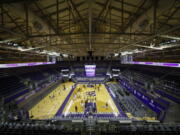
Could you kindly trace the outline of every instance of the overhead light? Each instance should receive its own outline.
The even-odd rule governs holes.
[[[144,50],[134,49],[136,50],[128,51],[121,52],[121,55],[125,55],[137,53],[141,53],[146,51],[148,50],[142,49]]]
[[[17,49],[17,50],[21,51],[25,50],[23,48],[19,46]]]
[[[68,57],[68,54],[63,54],[62,53],[63,57]]]
[[[133,52],[129,51],[125,51],[120,53],[122,54],[120,55],[124,55],[133,54]]]
[[[8,42],[6,43],[10,46],[5,45],[7,46],[2,46],[9,49],[16,50],[23,52],[29,51],[34,52],[40,54],[45,54],[55,56],[60,56],[60,53],[58,53],[53,51],[49,51],[45,50],[41,51],[39,50],[45,46],[33,47],[25,48],[22,46],[21,46],[17,43]],[[66,54],[64,54],[64,57],[68,57],[68,55]]]
[[[180,40],[180,37],[173,36],[167,35],[160,35],[160,37],[173,39],[178,40]]]
[[[55,56],[60,56],[60,53],[54,52],[47,52],[48,55]]]
[[[175,40],[171,40],[172,43],[174,43],[178,41],[174,39]]]
[[[120,53],[114,53],[114,55],[116,58],[119,54]]]
[[[13,46],[17,47],[19,45],[16,43],[14,43]]]
[[[174,44],[168,44],[170,45],[165,45],[158,47],[162,49],[169,48],[179,46],[180,46],[180,44],[176,44],[172,45]]]
[[[154,43],[150,43],[150,47],[154,47],[156,45]]]

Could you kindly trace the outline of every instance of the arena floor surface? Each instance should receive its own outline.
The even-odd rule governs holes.
[[[66,115],[69,113],[83,113],[86,111],[85,108],[85,102],[88,102],[91,106],[91,104],[95,104],[96,108],[96,113],[109,114],[107,113],[111,114],[115,114],[116,116],[120,113],[119,112],[117,108],[107,90],[104,84],[99,84],[93,85],[89,87],[88,86],[87,84],[78,84],[75,89],[70,98],[63,112],[64,115]],[[75,109],[77,106],[77,110]]]
[[[52,118],[57,115],[58,117],[57,113],[59,109],[63,109],[62,114],[63,115],[65,116],[72,113],[86,113],[85,103],[86,104],[90,105],[95,106],[96,110],[93,110],[97,113],[102,114],[113,114],[116,116],[118,116],[120,112],[118,110],[112,98],[108,92],[104,84],[89,85],[87,84],[79,84],[75,85],[75,84],[71,82],[69,82],[61,84],[44,98],[32,108],[29,111],[30,115],[32,119],[45,119]],[[70,94],[68,99],[68,94]],[[63,104],[65,104],[64,108]],[[69,92],[72,91],[72,93]],[[75,87],[74,89],[72,88]]]

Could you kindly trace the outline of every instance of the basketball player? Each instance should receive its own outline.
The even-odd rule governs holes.
[[[106,110],[108,107],[108,103],[106,101]]]
[[[78,107],[76,105],[75,107],[75,112],[79,111],[78,110]]]

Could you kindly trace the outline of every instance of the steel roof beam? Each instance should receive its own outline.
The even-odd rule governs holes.
[[[136,20],[140,19],[138,18],[140,17],[150,8],[147,8],[144,12],[140,13],[140,12],[142,8],[146,2],[148,0],[144,0],[139,7],[136,12],[137,13],[133,13],[128,20],[127,24],[123,27],[123,31],[127,31],[125,30],[127,29],[136,22]]]
[[[56,6],[57,4],[57,3],[53,4],[52,4],[46,7],[42,8],[42,10],[45,10]],[[62,1],[58,3],[60,5],[66,2],[64,1],[66,0]],[[38,10],[37,11],[38,13]]]
[[[56,33],[57,33],[57,30],[53,25],[49,17],[47,16],[46,15],[38,4],[36,2],[34,3],[37,8],[40,12],[42,16],[37,16],[39,17],[46,22],[49,27]]]
[[[173,16],[177,13],[178,10],[179,12],[180,6],[175,8],[174,7],[173,11],[168,17],[165,22],[166,24],[170,21],[168,20],[171,20]],[[161,28],[165,26],[165,24],[161,26]]]
[[[70,1],[67,1],[69,5],[71,8],[71,9],[75,9],[74,10],[81,21],[85,29],[88,31],[88,29],[87,25],[81,15],[77,9],[77,8],[73,1],[72,0],[68,0]]]
[[[104,35],[108,34],[119,35],[127,35],[142,36],[152,36],[152,34],[150,33],[131,33],[125,32],[127,33],[123,32],[110,32],[112,33],[108,32],[96,32],[98,33],[93,33],[91,34],[98,35]],[[90,33],[86,32],[75,32],[73,33],[66,33],[52,34],[37,35],[30,35],[29,38],[46,37],[51,36],[61,36],[76,35],[86,35]]]
[[[69,10],[69,7],[64,7],[66,8],[60,9],[59,8],[58,12],[61,13]],[[75,5],[76,8],[79,7],[85,3],[84,0],[83,2],[76,4]],[[47,15],[48,16],[52,16],[58,13],[57,12],[57,11],[53,12],[52,12]]]
[[[122,9],[115,7],[111,5],[112,6],[108,7],[119,12],[122,12]],[[125,10],[124,9],[124,13],[129,14],[129,15],[133,14],[133,12]],[[95,2],[97,5],[102,6],[103,6],[104,8],[105,4],[99,2]]]
[[[111,1],[112,0],[106,0],[106,3],[104,5],[97,18],[99,18],[103,15],[104,11],[106,13],[110,5]]]
[[[122,3],[122,1],[125,5],[133,7],[138,8],[138,6],[131,3],[125,2],[127,1],[119,0],[113,0],[120,3]],[[142,8],[142,10],[145,10],[145,8]]]
[[[2,26],[0,26],[0,30],[5,31],[13,35],[21,37],[25,37],[23,34],[13,31],[10,29],[6,28]]]
[[[22,27],[20,27],[20,25],[16,22],[16,18],[15,20],[7,11],[6,14],[9,18],[15,25],[24,35],[24,29],[23,31]]]

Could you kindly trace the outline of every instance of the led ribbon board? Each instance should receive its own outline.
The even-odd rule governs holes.
[[[85,69],[86,75],[87,77],[91,77],[95,76],[95,73],[96,65],[85,65]]]
[[[132,62],[127,62],[122,64],[132,64],[145,65],[158,66],[171,67],[180,67],[180,63],[167,63],[153,62],[142,62],[130,61]]]
[[[33,62],[29,63],[19,63],[5,64],[0,64],[0,68],[13,68],[18,67],[31,66],[45,65],[51,64],[55,64],[55,62]]]

